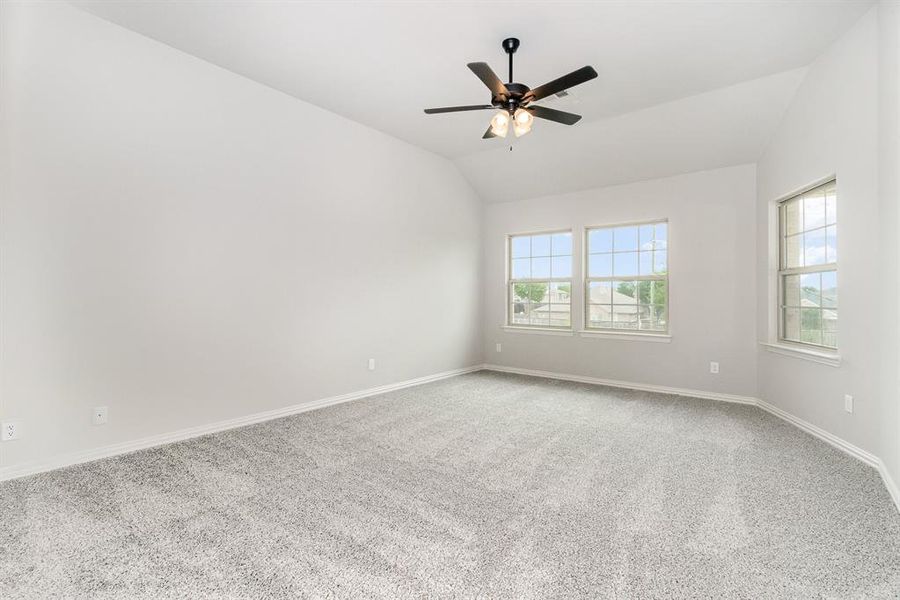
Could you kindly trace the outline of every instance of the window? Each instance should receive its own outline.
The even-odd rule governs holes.
[[[832,180],[781,202],[778,209],[780,247],[779,286],[780,340],[833,349],[837,349],[837,245],[836,241],[837,207],[836,182]]]
[[[509,274],[508,287],[508,325],[553,328],[571,328],[572,254],[572,235],[570,231],[524,235],[513,235],[508,237]]]
[[[629,225],[591,228],[586,229],[585,325],[587,330],[629,330],[656,333],[668,332],[668,292],[667,221],[656,221]]]

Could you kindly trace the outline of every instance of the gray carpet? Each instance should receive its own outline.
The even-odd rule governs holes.
[[[0,595],[4,598],[288,598],[303,597],[878,598],[900,597],[900,519],[875,471],[754,407],[492,373],[481,372],[176,444],[0,484]]]

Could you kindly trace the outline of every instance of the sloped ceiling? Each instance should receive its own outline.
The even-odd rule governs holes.
[[[804,68],[872,6],[872,1],[766,0],[751,2],[675,2],[668,0],[637,2],[262,2],[234,0],[228,2],[79,0],[72,3],[96,15],[242,75],[454,160],[485,201],[504,201],[756,161],[802,77]],[[515,79],[533,87],[589,63],[600,77],[572,90],[572,96],[547,100],[547,105],[585,115],[573,128],[541,121],[509,151],[509,140],[480,140],[491,111],[424,116],[425,106],[489,103],[489,92],[466,68],[466,62],[487,61],[504,80],[507,64],[499,42],[508,35],[523,41],[516,58]]]

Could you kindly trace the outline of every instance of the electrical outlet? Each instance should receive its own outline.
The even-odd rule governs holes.
[[[93,407],[92,416],[92,421],[94,425],[105,425],[108,421],[108,407],[104,406]]]
[[[501,343],[496,343],[496,351],[497,353],[501,353],[502,351],[502,347]]]
[[[853,400],[854,400],[852,395],[846,394],[844,397],[844,408],[847,413],[853,413]]]
[[[711,374],[718,374],[719,372],[719,363],[717,362],[710,362],[709,366],[709,370]]]
[[[10,441],[19,439],[21,430],[20,422],[16,421],[8,421],[0,423],[0,441]]]
[[[375,359],[371,357],[368,361],[368,370],[373,371],[375,370]]]

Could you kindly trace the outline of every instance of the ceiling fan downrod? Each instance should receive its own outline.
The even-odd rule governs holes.
[[[520,40],[516,38],[507,38],[502,41],[502,46],[509,57],[509,76],[508,83],[514,83],[513,74],[513,56],[520,44]]]

